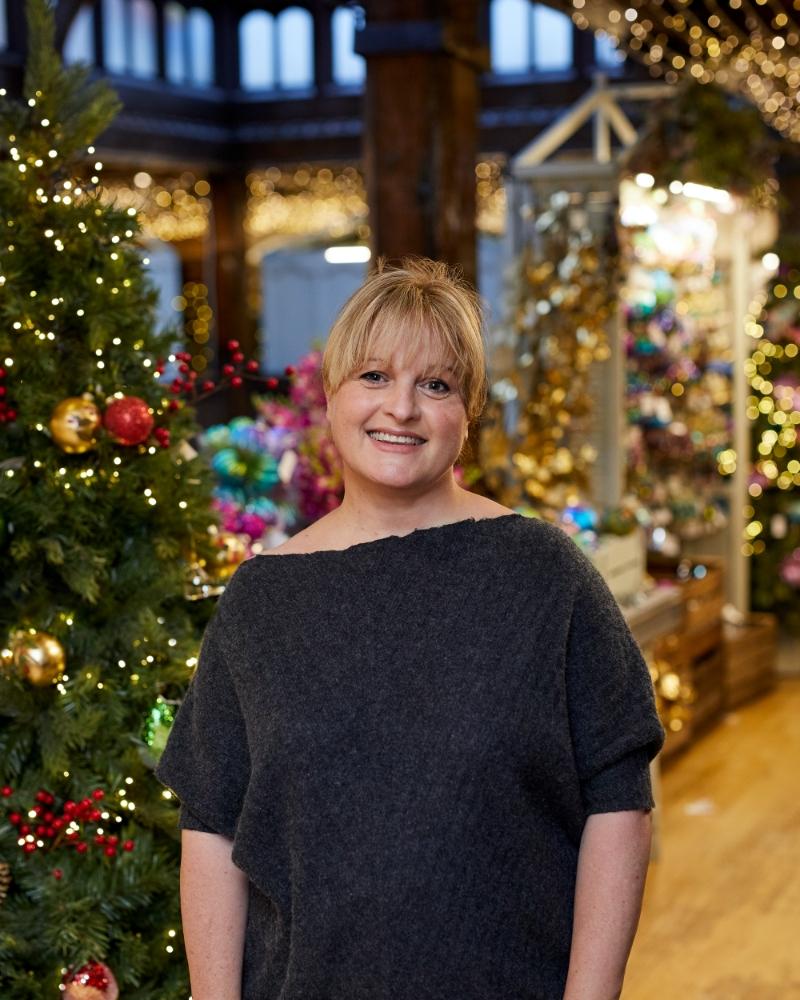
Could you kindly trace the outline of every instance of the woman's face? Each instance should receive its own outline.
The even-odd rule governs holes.
[[[468,420],[450,360],[439,352],[429,352],[427,356],[405,357],[396,346],[379,339],[370,351],[371,357],[345,380],[328,401],[327,413],[333,439],[344,466],[345,480],[354,475],[373,484],[401,489],[425,488],[434,484],[450,471],[457,459],[467,434]]]

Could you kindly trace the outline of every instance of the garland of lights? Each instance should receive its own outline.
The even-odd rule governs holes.
[[[798,4],[743,0],[695,0],[690,4],[684,0],[605,0],[558,0],[550,5],[569,13],[577,26],[607,36],[628,54],[644,63],[653,75],[673,84],[686,77],[703,84],[714,82],[740,94],[755,104],[772,127],[791,140],[800,140],[800,110],[796,98],[800,82],[800,17]]]

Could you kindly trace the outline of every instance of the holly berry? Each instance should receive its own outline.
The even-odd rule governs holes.
[[[99,846],[101,846],[106,843],[106,839],[104,835],[98,833],[94,838],[94,843]]]
[[[52,873],[53,877],[57,880],[61,880],[63,876],[63,871],[59,868],[55,868]]]
[[[36,844],[32,842],[26,842],[23,846],[23,851],[28,854],[35,852],[36,848]]]
[[[11,824],[16,826],[20,823],[22,818],[20,813],[16,812],[9,813],[9,820]]]
[[[225,376],[230,376],[234,374],[235,369],[233,365],[229,364],[225,364],[222,368],[222,374]]]
[[[207,392],[212,391],[215,387],[215,383],[210,380],[204,380],[201,386],[202,391]]]
[[[7,372],[5,368],[4,367],[0,367],[0,379],[2,379],[6,377]]]
[[[273,377],[269,377],[266,381],[266,385],[268,389],[273,389],[273,390],[278,388],[279,382],[277,378]]]
[[[92,798],[96,800],[102,800],[105,796],[105,791],[99,788],[92,791]]]
[[[170,391],[177,395],[183,391],[184,387],[182,380],[174,380],[170,385]]]
[[[5,785],[0,790],[0,794],[4,797],[10,797],[13,793],[13,789],[9,786]]]
[[[229,339],[226,346],[229,352],[235,352],[239,350],[240,344],[238,340],[234,339]]]
[[[109,845],[104,848],[104,854],[108,857],[112,857],[116,856],[117,852],[117,848]]]
[[[296,370],[294,366],[288,365],[285,369],[286,376],[290,377],[294,375]]]
[[[135,845],[134,841],[130,839],[123,842],[122,847],[125,852],[130,852],[134,850]]]
[[[253,373],[258,372],[259,368],[259,362],[255,360],[248,360],[245,366],[247,372]]]
[[[172,411],[178,410],[180,407],[179,401],[175,400],[170,400],[168,403],[168,409]]]
[[[245,355],[240,351],[236,351],[232,356],[232,361],[236,364],[242,363],[245,359]]]
[[[243,384],[243,380],[241,376],[236,375],[231,378],[231,385],[235,388],[239,388]]]
[[[84,842],[80,842],[76,844],[76,848],[77,852],[81,854],[85,854],[88,849],[88,845]]]

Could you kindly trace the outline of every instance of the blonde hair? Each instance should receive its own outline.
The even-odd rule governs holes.
[[[376,270],[343,306],[333,325],[323,354],[322,375],[326,396],[330,398],[347,378],[363,365],[380,337],[389,336],[412,357],[424,353],[433,344],[451,359],[468,420],[472,424],[480,415],[486,402],[487,386],[485,351],[482,338],[482,312],[478,296],[458,270],[444,263],[422,258],[404,258],[399,267],[388,267],[381,259]]]

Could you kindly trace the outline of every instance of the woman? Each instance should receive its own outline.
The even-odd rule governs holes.
[[[330,428],[343,465],[345,493],[341,506],[267,555],[245,562],[231,581],[206,632],[198,668],[156,773],[182,799],[182,909],[194,1000],[610,1000],[618,995],[638,919],[649,851],[651,797],[648,764],[663,742],[646,665],[606,585],[571,540],[557,528],[459,488],[452,469],[486,398],[480,310],[474,294],[442,264],[419,260],[373,274],[344,307],[332,329],[322,364]]]

